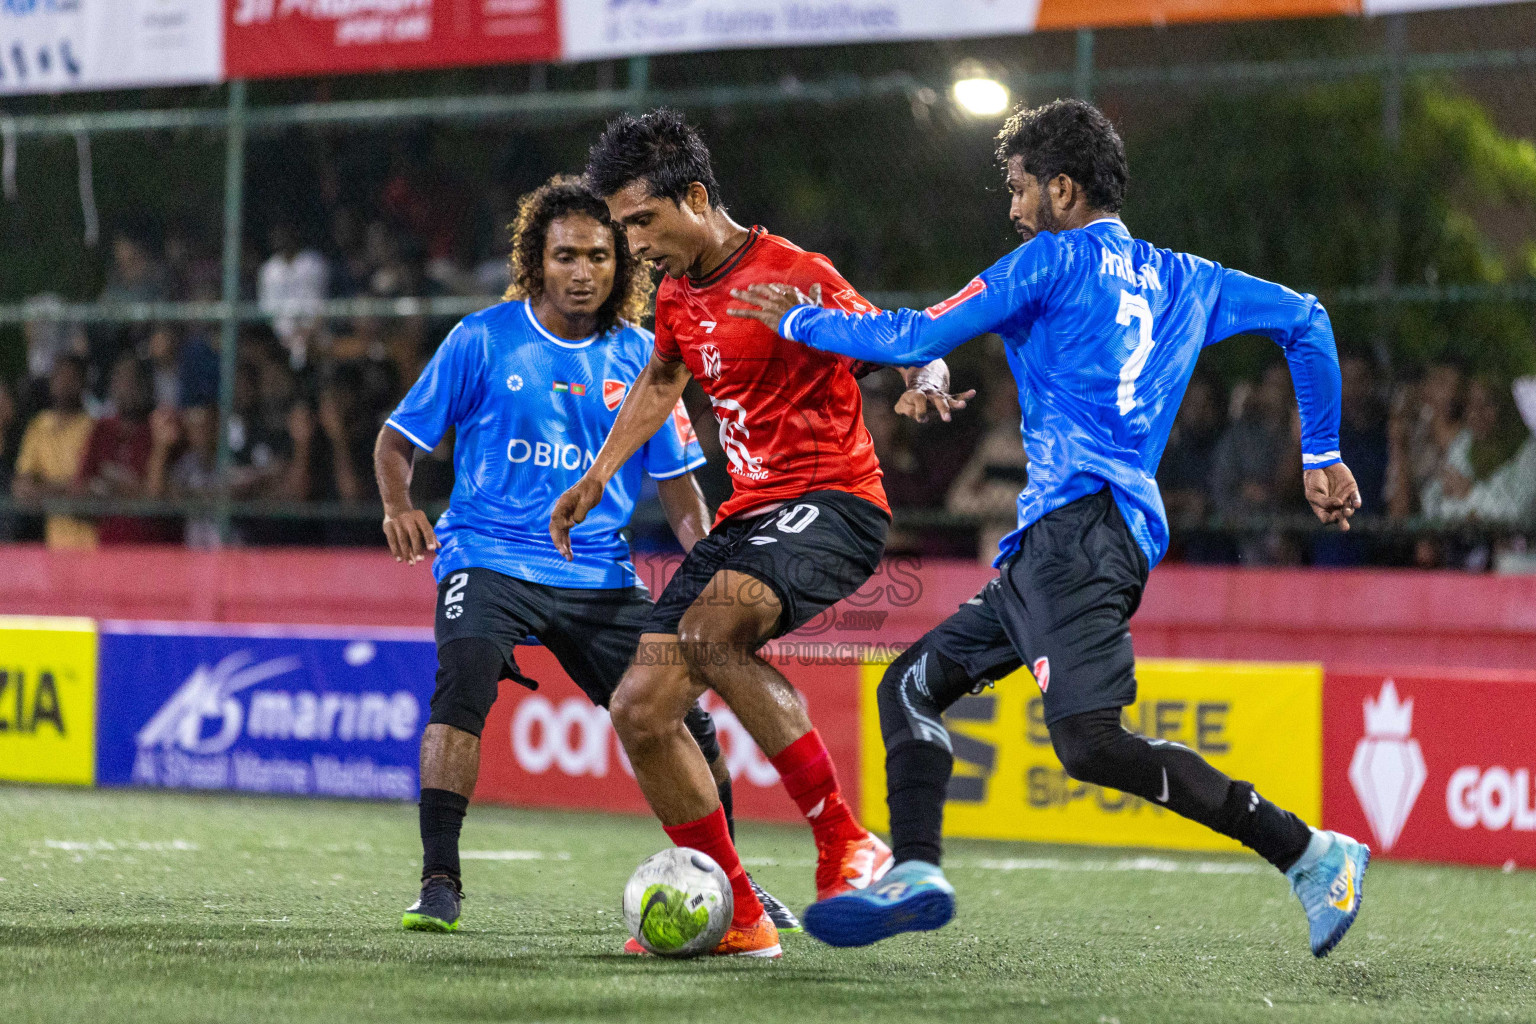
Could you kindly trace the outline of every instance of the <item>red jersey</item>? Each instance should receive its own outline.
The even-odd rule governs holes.
[[[821,285],[823,304],[858,313],[874,311],[823,255],[808,253],[787,240],[754,226],[747,241],[719,268],[703,280],[663,278],[656,298],[655,349],[662,361],[683,361],[711,401],[734,486],[732,496],[717,510],[716,524],[739,512],[790,500],[816,490],[841,490],[870,501],[889,513],[874,447],[862,417],[862,395],[852,371],[856,361],[785,340],[756,320],[730,316],[728,309],[741,303],[730,292],[754,284],[787,283],[808,294],[812,285]]]

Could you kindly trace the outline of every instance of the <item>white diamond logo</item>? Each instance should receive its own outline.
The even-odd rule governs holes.
[[[1427,772],[1420,744],[1411,735],[1413,699],[1401,700],[1393,680],[1387,679],[1376,699],[1367,697],[1363,704],[1366,734],[1356,745],[1349,769],[1349,779],[1375,836],[1383,850],[1390,850],[1400,835],[1427,777]]]

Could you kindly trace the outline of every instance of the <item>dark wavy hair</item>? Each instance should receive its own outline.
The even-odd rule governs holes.
[[[1129,175],[1124,145],[1110,120],[1094,106],[1081,100],[1068,99],[1014,112],[997,135],[996,159],[1005,167],[1011,157],[1023,156],[1024,170],[1044,184],[1059,174],[1065,174],[1082,187],[1091,206],[1106,213],[1117,213],[1123,206]]]
[[[719,187],[713,173],[709,151],[697,129],[688,123],[679,111],[659,108],[637,118],[626,114],[611,120],[588,154],[586,181],[597,194],[606,198],[641,180],[646,182],[650,195],[681,203],[693,181],[701,183],[707,191],[711,207],[722,207]]]
[[[538,299],[544,292],[543,264],[549,226],[559,218],[571,215],[587,216],[609,229],[615,245],[615,271],[612,292],[597,312],[597,333],[606,333],[625,321],[638,324],[645,315],[653,286],[651,276],[629,250],[624,232],[612,223],[606,204],[576,176],[558,175],[520,199],[517,217],[512,226],[512,248],[510,256],[510,282],[504,300]]]

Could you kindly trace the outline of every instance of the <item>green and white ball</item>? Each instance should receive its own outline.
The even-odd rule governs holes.
[[[669,957],[690,957],[708,953],[717,946],[730,926],[735,902],[727,875],[712,858],[700,851],[686,848],[670,848],[657,853],[640,864],[625,887],[622,909],[631,934],[649,953]]]

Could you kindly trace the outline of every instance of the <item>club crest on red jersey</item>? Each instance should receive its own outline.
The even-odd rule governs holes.
[[[707,379],[717,379],[721,373],[721,355],[719,349],[711,344],[704,344],[698,349],[702,365],[702,376]]]
[[[1042,693],[1047,692],[1050,681],[1050,667],[1048,657],[1042,657],[1035,660],[1033,667],[1033,674]]]
[[[603,400],[607,409],[611,411],[617,409],[622,403],[628,388],[627,382],[610,379],[603,379]]]
[[[985,283],[981,278],[976,277],[956,294],[926,309],[926,315],[931,319],[935,319],[949,312],[961,304],[985,291],[986,287]]]

